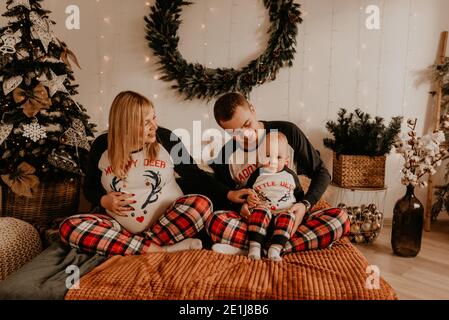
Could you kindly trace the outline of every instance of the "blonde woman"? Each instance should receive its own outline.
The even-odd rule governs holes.
[[[100,208],[99,213],[73,216],[65,220],[60,227],[61,238],[64,243],[85,252],[107,255],[127,255],[166,251],[170,252],[203,248],[200,239],[194,239],[204,227],[204,222],[212,213],[212,204],[208,197],[196,194],[185,196],[176,179],[175,172],[179,175],[182,181],[192,190],[213,184],[212,178],[198,168],[179,139],[169,130],[158,126],[153,105],[148,99],[134,92],[128,91],[120,93],[114,100],[110,112],[108,133],[100,136],[93,143],[83,189],[86,197],[92,204]],[[174,151],[181,151],[182,161],[179,161],[179,152]]]

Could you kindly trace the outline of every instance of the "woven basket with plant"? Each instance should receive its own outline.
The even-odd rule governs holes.
[[[389,154],[401,130],[402,117],[393,117],[387,127],[384,123],[384,119],[380,117],[373,118],[368,114],[356,109],[354,113],[350,113],[345,109],[342,108],[338,113],[338,117],[337,121],[328,121],[326,125],[327,129],[335,138],[324,138],[324,145],[333,151],[333,182],[337,185],[347,188],[383,188],[385,184],[385,169],[386,155]]]

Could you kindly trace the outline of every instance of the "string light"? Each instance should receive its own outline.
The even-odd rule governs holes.
[[[381,100],[380,95],[381,73],[381,67],[383,63],[383,52],[384,30],[384,17],[383,19],[385,12],[385,4],[386,0],[382,0],[381,15],[381,22],[380,29],[381,27],[380,41],[378,57],[379,57],[378,64],[377,86],[376,107],[376,115],[378,115],[378,112]]]
[[[408,27],[408,32],[406,44],[406,53],[404,63],[405,61],[405,70],[407,71],[409,66],[410,44],[410,37],[412,10],[412,0],[409,0],[409,6]],[[401,109],[402,115],[403,117],[404,115],[405,109],[408,105],[407,99],[408,77],[407,72],[404,76],[403,95],[403,101]]]
[[[98,124],[100,128],[100,130],[102,129],[102,125],[104,121],[103,108],[104,103],[103,98],[104,100],[104,95],[101,94],[96,96],[99,107],[98,108]],[[96,42],[97,48],[98,59],[100,62],[102,58],[101,55],[102,48],[101,47],[102,41],[98,41]],[[101,77],[98,77],[98,89],[100,93],[103,89],[103,84],[104,80],[103,76],[99,76]],[[100,16],[100,0],[97,0],[96,12],[96,16]],[[100,75],[104,75],[103,67],[101,62],[98,64],[99,68],[98,73],[99,71]],[[100,31],[102,27],[98,19],[97,21],[97,25],[96,29]],[[99,39],[104,39],[105,37],[104,35],[100,33]]]
[[[228,32],[229,30],[228,39],[228,53],[227,51],[228,57],[228,67],[231,67],[231,53],[232,35],[234,23],[233,18],[234,5],[235,6],[234,0],[232,0],[232,1],[230,4],[230,15],[229,13],[230,18]]]
[[[357,108],[359,108],[362,106],[361,87],[363,80],[360,79],[362,59],[362,55],[361,50],[363,46],[361,42],[362,34],[362,13],[364,10],[363,6],[361,4],[361,0],[359,0],[358,26],[357,49],[358,47],[357,54],[357,61],[359,64],[357,68],[356,69],[356,78],[357,96],[356,100]]]
[[[300,89],[299,87],[301,98],[299,104],[300,109],[299,116],[300,121],[299,119],[300,125],[303,121],[303,117],[305,112],[305,101],[304,103],[305,95],[305,72],[301,72],[301,76]],[[311,47],[307,47],[308,34],[307,29],[307,23],[304,23],[302,29],[303,31],[304,29],[303,42],[303,46],[301,46],[302,50],[302,58],[301,65],[303,66],[303,70],[305,69],[304,66],[306,65],[307,59],[307,52],[310,52]],[[307,0],[304,0],[304,7],[307,7]],[[308,12],[306,9],[303,13],[303,14]]]
[[[332,16],[331,27],[330,48],[328,65],[329,69],[328,90],[328,103],[327,110],[326,121],[329,120],[330,109],[333,102],[331,100],[331,87],[334,81],[333,76],[333,68],[334,44],[334,38],[336,30],[335,23],[336,23],[335,14],[335,0],[332,0]]]

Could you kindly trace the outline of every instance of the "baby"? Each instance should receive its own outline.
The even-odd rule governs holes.
[[[249,196],[246,203],[242,205],[241,212],[244,210],[247,216],[250,212],[248,225],[249,247],[248,257],[257,260],[261,258],[261,253],[262,245],[268,236],[269,243],[268,258],[275,261],[282,261],[281,253],[285,244],[290,238],[295,222],[295,214],[289,210],[295,203],[303,198],[304,194],[301,188],[297,174],[287,167],[288,163],[288,141],[284,134],[278,132],[267,135],[266,142],[265,159],[258,160],[261,167],[252,174],[247,183],[247,188],[252,188],[256,192],[258,197]],[[264,208],[269,210],[260,210],[260,208]],[[268,234],[269,229],[273,231]]]

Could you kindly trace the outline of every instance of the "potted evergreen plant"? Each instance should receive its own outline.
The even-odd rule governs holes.
[[[324,139],[324,145],[333,151],[333,181],[336,185],[347,188],[383,188],[385,183],[385,167],[386,157],[390,152],[401,130],[402,117],[393,117],[387,127],[384,123],[384,119],[380,117],[373,118],[368,114],[356,109],[354,113],[349,113],[346,109],[342,108],[338,113],[338,117],[337,121],[328,121],[326,125],[327,130],[335,137]]]

